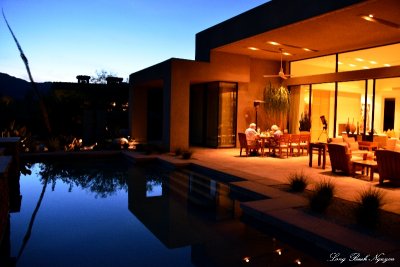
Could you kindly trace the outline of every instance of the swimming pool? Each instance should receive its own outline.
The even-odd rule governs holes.
[[[10,214],[9,252],[11,261],[16,262],[16,266],[75,266],[240,266],[296,266],[300,260],[304,266],[325,266],[311,256],[282,242],[273,235],[265,233],[243,222],[240,202],[253,199],[247,192],[234,191],[230,185],[190,170],[172,170],[156,164],[133,165],[122,159],[101,159],[91,160],[85,159],[76,161],[63,160],[33,163],[27,167],[32,173],[20,176],[20,190],[22,197],[20,210]]]

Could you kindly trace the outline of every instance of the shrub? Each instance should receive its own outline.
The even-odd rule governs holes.
[[[322,181],[317,184],[313,193],[311,194],[310,199],[310,206],[311,210],[321,213],[325,211],[331,203],[333,199],[335,188],[334,184],[329,180],[327,181]]]
[[[182,151],[182,159],[190,159],[193,153],[192,151],[188,150],[186,151]]]
[[[356,219],[359,224],[369,227],[376,227],[379,222],[379,211],[381,207],[384,203],[384,193],[380,190],[376,188],[370,188],[363,191],[359,194],[358,201],[358,205],[356,208]]]
[[[177,156],[183,155],[182,154],[182,149],[180,148],[176,148],[174,152],[176,157]]]
[[[308,178],[302,171],[299,173],[297,172],[289,174],[289,176],[288,178],[291,191],[296,192],[303,192],[307,186],[309,182],[308,183]]]
[[[48,150],[53,152],[55,151],[59,151],[61,149],[60,142],[59,138],[53,137],[55,138],[50,138],[48,141]]]

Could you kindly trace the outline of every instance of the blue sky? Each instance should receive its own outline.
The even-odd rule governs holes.
[[[63,0],[0,0],[1,6],[28,60],[34,80],[38,82],[53,81],[76,82],[76,75],[86,75],[95,76],[96,71],[105,70],[125,79],[132,73],[163,61],[172,57],[188,59],[195,59],[195,34],[223,21],[262,4],[268,0]],[[3,18],[1,16],[0,29],[0,71],[16,77],[29,80],[15,44]]]

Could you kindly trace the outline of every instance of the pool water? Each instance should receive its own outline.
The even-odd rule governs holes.
[[[94,266],[98,267],[131,266],[271,266],[298,266],[298,261],[303,262],[302,266],[325,266],[319,261],[299,250],[281,242],[274,235],[268,234],[243,222],[240,202],[252,200],[250,196],[234,190],[228,184],[189,170],[172,170],[159,165],[151,164],[140,165],[127,163],[124,159],[110,160],[90,160],[78,161],[59,160],[52,162],[41,162],[28,164],[28,169],[31,173],[20,176],[20,192],[22,199],[19,211],[10,214],[9,257],[15,266],[62,267]]]

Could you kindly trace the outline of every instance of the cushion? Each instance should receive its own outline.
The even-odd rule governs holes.
[[[349,149],[352,151],[354,151],[359,150],[359,146],[358,142],[348,142]]]

